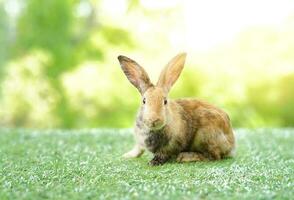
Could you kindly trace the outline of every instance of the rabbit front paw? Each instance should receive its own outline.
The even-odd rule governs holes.
[[[149,165],[154,166],[162,165],[168,161],[169,157],[170,156],[162,155],[155,155],[152,160],[149,161]]]

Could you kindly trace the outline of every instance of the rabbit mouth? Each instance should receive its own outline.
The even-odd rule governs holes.
[[[160,120],[156,119],[158,120],[152,120],[152,121],[150,120],[145,122],[146,126],[151,130],[158,130],[163,129],[165,125],[166,125],[164,120]]]

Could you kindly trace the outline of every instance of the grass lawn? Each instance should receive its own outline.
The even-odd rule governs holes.
[[[112,199],[228,199],[294,199],[294,129],[266,129],[250,130],[240,129],[236,131],[238,148],[237,155],[234,159],[230,159],[214,162],[204,162],[181,164],[172,162],[162,166],[154,167],[148,166],[147,163],[152,154],[145,154],[139,159],[125,160],[119,157],[133,146],[133,139],[130,130],[113,130],[107,129],[64,131],[59,130],[37,131],[6,129],[0,129],[0,199]]]

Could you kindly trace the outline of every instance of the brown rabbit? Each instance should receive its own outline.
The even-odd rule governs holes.
[[[195,99],[184,99],[172,100],[168,99],[168,94],[172,86],[178,78],[184,66],[186,53],[181,53],[174,57],[163,70],[156,85],[153,85],[144,69],[136,62],[124,56],[119,56],[118,59],[123,71],[131,83],[138,89],[142,96],[142,103],[136,120],[135,131],[136,144],[132,150],[122,156],[126,158],[131,158],[140,157],[146,148],[154,154],[153,159],[148,163],[152,165],[162,165],[174,156],[178,162],[185,162],[211,160],[218,160],[225,157],[233,156],[235,147],[235,143],[234,136],[229,117],[224,111],[205,102]]]

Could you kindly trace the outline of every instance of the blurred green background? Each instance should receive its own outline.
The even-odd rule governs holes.
[[[173,98],[184,97],[197,97],[208,101],[226,110],[230,114],[234,127],[275,127],[294,126],[294,2],[289,0],[272,1],[234,0],[215,1],[171,0],[55,0],[0,0],[0,126],[9,127],[48,128],[125,127],[132,126],[137,109],[140,103],[140,96],[136,89],[130,85],[121,70],[116,57],[121,54],[131,57],[143,66],[150,75],[151,79],[155,82],[161,70],[171,57],[182,51],[188,52],[186,66],[180,78],[169,95]]]

